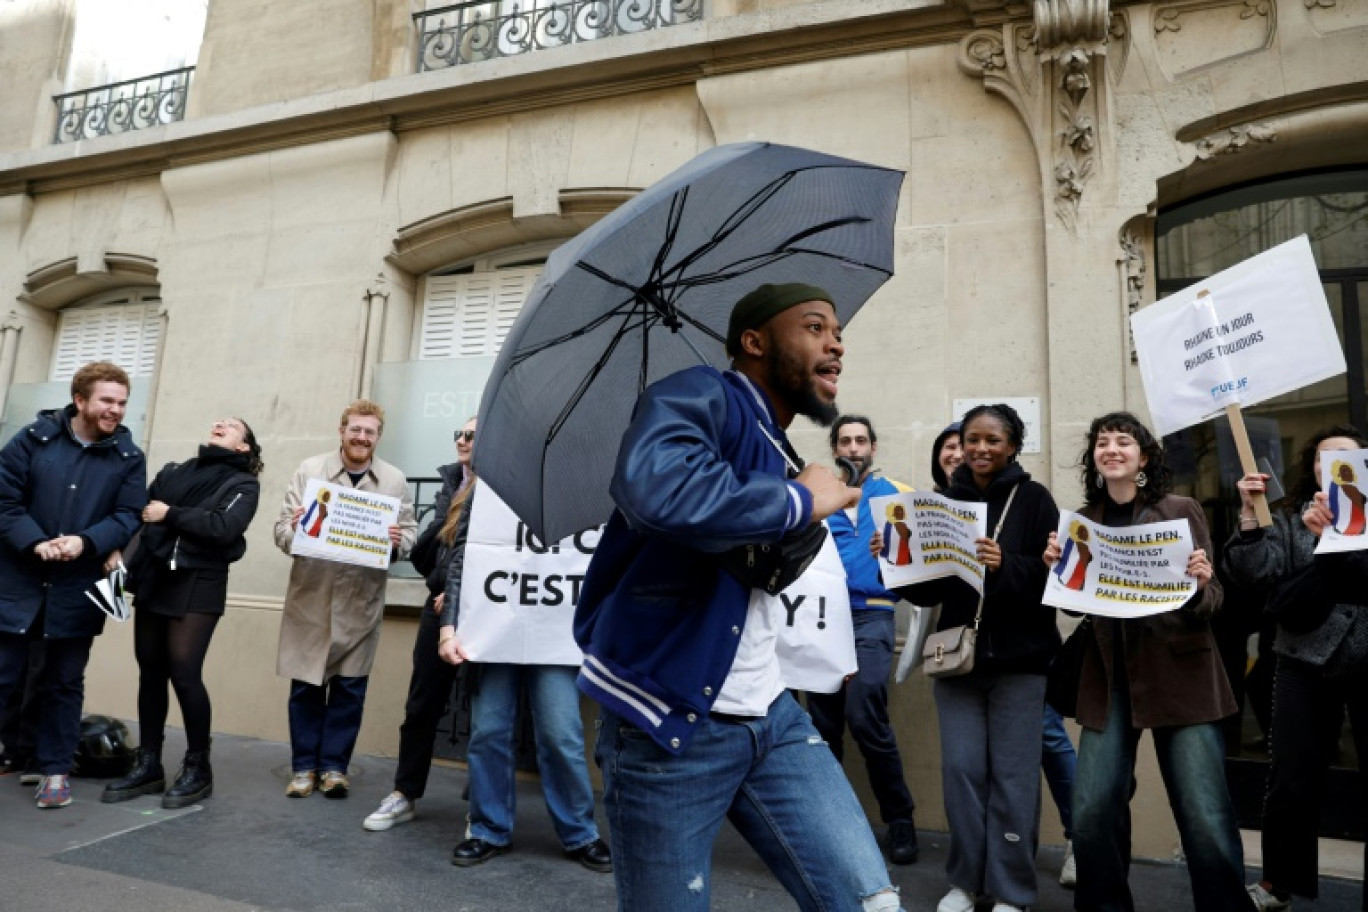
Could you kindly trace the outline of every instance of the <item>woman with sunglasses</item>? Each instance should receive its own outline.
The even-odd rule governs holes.
[[[192,460],[165,465],[150,486],[136,545],[131,547],[128,589],[135,593],[134,642],[139,671],[138,710],[141,745],[129,776],[106,785],[101,801],[111,803],[164,791],[162,807],[175,808],[190,805],[212,795],[212,770],[209,762],[211,707],[202,672],[210,641],[225,608],[229,565],[246,554],[245,532],[255,515],[260,493],[261,450],[250,427],[238,417],[214,422],[208,439]],[[187,749],[179,774],[167,790],[161,757],[165,723],[169,707],[168,682],[175,692],[185,725]],[[111,567],[123,559],[119,552],[112,553],[105,566]]]
[[[441,534],[448,522],[453,501],[458,503],[474,479],[471,463],[477,420],[471,417],[454,436],[457,461],[437,469],[444,484],[435,499],[430,523],[424,528],[410,554],[411,564],[424,575],[429,594],[421,612],[412,655],[412,668],[392,792],[384,798],[378,808],[363,820],[363,828],[369,831],[384,831],[413,819],[417,801],[424,795],[429,774],[436,732],[457,675],[457,669],[438,657],[438,636],[449,560],[448,537]]]

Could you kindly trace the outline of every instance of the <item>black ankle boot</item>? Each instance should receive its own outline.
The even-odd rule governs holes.
[[[212,771],[209,760],[209,750],[187,752],[174,783],[165,793],[162,800],[163,808],[173,809],[187,806],[209,797],[212,793]]]
[[[145,794],[161,793],[165,787],[165,775],[161,760],[160,748],[143,748],[137,749],[134,765],[127,776],[108,784],[101,795],[101,802],[106,803],[114,803],[129,800]]]

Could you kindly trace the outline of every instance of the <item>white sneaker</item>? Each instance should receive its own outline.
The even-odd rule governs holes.
[[[997,902],[993,907],[992,912],[1026,912],[1025,908],[1001,902]]]
[[[1064,888],[1072,889],[1076,887],[1077,879],[1077,868],[1071,839],[1066,844],[1066,848],[1063,863],[1059,877],[1059,884]]]
[[[394,791],[385,798],[377,809],[366,818],[363,823],[363,828],[369,831],[383,831],[413,819],[415,807],[401,792]]]
[[[957,887],[953,887],[942,899],[937,906],[936,912],[973,912],[976,901],[976,895]]]
[[[1261,882],[1247,885],[1246,890],[1256,908],[1261,912],[1280,912],[1291,909],[1291,900],[1282,900],[1264,888]]]

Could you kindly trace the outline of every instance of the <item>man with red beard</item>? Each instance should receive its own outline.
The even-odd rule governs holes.
[[[299,556],[293,558],[280,631],[277,674],[291,679],[289,714],[293,775],[285,793],[292,798],[308,797],[317,786],[327,798],[346,798],[349,792],[348,767],[360,727],[368,677],[375,655],[384,608],[387,570]],[[276,544],[289,555],[295,531],[305,511],[303,496],[310,478],[395,498],[401,502],[398,524],[388,527],[394,561],[407,555],[417,536],[413,501],[404,472],[373,456],[383,431],[384,411],[378,404],[361,398],[345,409],[339,425],[340,449],[306,459],[294,473],[274,528]]]
[[[797,413],[829,425],[837,416],[835,401],[844,348],[832,296],[821,288],[795,283],[762,286],[736,302],[726,342],[732,370],[698,366],[669,376],[644,391],[621,445],[610,490],[617,506],[590,564],[575,619],[575,636],[585,655],[578,686],[603,706],[596,756],[604,779],[604,801],[611,830],[619,911],[628,912],[704,912],[710,905],[710,861],[714,839],[724,819],[730,819],[804,910],[860,908],[873,912],[899,909],[899,900],[861,807],[832,753],[782,683],[775,648],[782,612],[776,599],[763,599],[746,569],[836,511],[857,505],[861,494],[818,465],[802,468],[784,433]]]

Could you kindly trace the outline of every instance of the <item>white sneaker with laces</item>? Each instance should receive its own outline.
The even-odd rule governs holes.
[[[1260,883],[1247,885],[1246,890],[1256,908],[1261,912],[1282,912],[1290,909],[1292,904],[1290,899],[1284,900],[1278,898]]]
[[[1058,883],[1063,887],[1070,889],[1076,888],[1077,880],[1077,868],[1071,839],[1066,844],[1066,849]]]
[[[394,791],[384,798],[379,807],[364,820],[363,828],[369,831],[384,831],[413,819],[416,806],[411,802],[400,792]]]
[[[976,900],[976,895],[957,887],[953,887],[942,899],[937,906],[936,912],[973,912]]]

